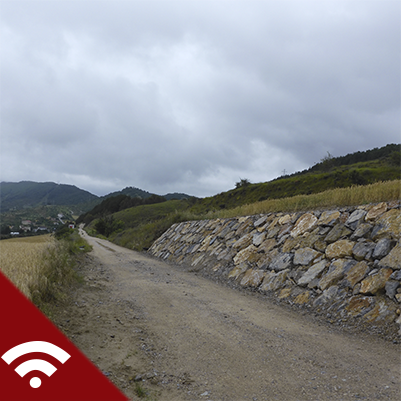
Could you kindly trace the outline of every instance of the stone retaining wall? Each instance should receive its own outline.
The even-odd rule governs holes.
[[[149,253],[159,258],[181,264],[224,280],[235,286],[247,287],[262,293],[271,294],[276,298],[324,315],[333,323],[356,323],[362,327],[379,328],[380,332],[392,333],[393,338],[401,335],[401,249],[400,234],[401,220],[400,201],[357,207],[289,214],[279,213],[225,219],[192,221],[175,224],[158,239],[149,249]]]

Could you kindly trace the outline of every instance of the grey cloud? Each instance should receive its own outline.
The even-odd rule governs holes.
[[[392,1],[276,1],[215,1],[45,2],[2,1],[2,32],[5,44],[1,50],[1,132],[2,180],[64,180],[94,191],[117,190],[120,186],[133,185],[157,193],[181,191],[201,196],[210,195],[233,187],[236,180],[245,176],[252,181],[265,181],[287,172],[301,170],[320,160],[328,152],[339,155],[399,141],[400,123],[400,34],[399,3]]]

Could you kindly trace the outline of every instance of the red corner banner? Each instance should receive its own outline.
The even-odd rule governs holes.
[[[83,353],[43,314],[0,272],[0,396],[0,400],[9,401],[92,401],[128,401],[127,397],[117,389]]]

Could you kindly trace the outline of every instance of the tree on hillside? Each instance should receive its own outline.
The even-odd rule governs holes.
[[[321,166],[323,171],[329,171],[334,165],[333,161],[334,157],[331,155],[329,151],[327,151],[327,155],[321,159]]]
[[[114,232],[123,228],[124,227],[124,223],[120,220],[118,220],[114,219],[114,217],[110,215],[100,219],[99,220],[95,225],[95,228],[98,233],[107,237],[108,237]]]
[[[240,179],[240,181],[235,183],[235,185],[237,189],[240,188],[245,187],[250,185],[252,183],[247,179]]]

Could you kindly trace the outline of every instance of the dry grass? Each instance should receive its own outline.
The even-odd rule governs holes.
[[[49,235],[24,238],[18,238],[0,241],[0,268],[5,275],[31,300],[39,302],[42,300],[47,300],[54,296],[54,291],[57,286],[57,280],[61,279],[70,266],[69,256],[64,245],[57,241]]]
[[[272,212],[284,212],[308,210],[360,205],[400,199],[401,183],[400,179],[395,181],[379,182],[374,184],[362,186],[356,186],[345,188],[339,188],[325,191],[321,193],[309,195],[301,195],[282,199],[268,200],[238,207],[230,210],[217,212],[215,217],[226,218],[234,217],[244,215],[251,215],[262,214]]]

